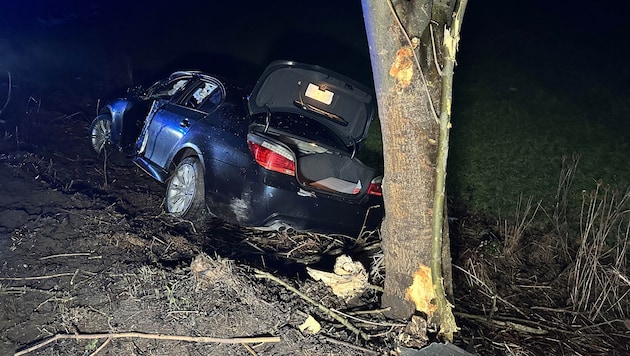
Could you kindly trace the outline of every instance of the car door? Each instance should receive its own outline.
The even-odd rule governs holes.
[[[146,137],[146,145],[142,156],[158,166],[167,169],[176,149],[184,144],[186,134],[216,106],[220,97],[219,83],[206,77],[191,84],[191,88],[187,89],[181,97],[168,102],[156,109],[147,130]]]
[[[176,102],[183,94],[188,84],[193,82],[191,74],[183,73],[181,75],[173,76],[166,81],[161,81],[156,83],[149,89],[150,97],[154,99],[150,110],[146,118],[142,129],[136,143],[136,155],[142,157],[147,157],[146,151],[151,136],[151,151],[156,147],[152,146],[155,142],[154,137],[148,134],[150,128],[154,130],[153,121],[159,111],[171,102]]]

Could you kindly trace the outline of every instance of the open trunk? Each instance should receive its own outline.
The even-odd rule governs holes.
[[[352,159],[351,157],[338,154],[326,153],[310,154],[298,158],[297,170],[298,172],[298,180],[303,184],[320,189],[347,194],[355,195],[367,191],[371,182],[376,176],[376,172],[363,164],[357,159]]]
[[[281,160],[292,160],[294,164],[293,172],[289,173],[290,168],[281,173],[294,175],[301,184],[305,190],[317,190],[337,194],[344,197],[361,197],[367,194],[380,194],[380,182],[381,178],[374,169],[364,165],[361,161],[347,153],[336,150],[316,142],[292,135],[270,128],[255,127],[249,136],[248,141],[255,141],[261,146],[278,153]],[[266,164],[274,164],[268,158]],[[280,171],[272,167],[265,168]]]

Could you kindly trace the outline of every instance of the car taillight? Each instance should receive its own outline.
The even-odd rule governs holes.
[[[295,164],[292,153],[284,147],[267,141],[263,141],[260,143],[248,140],[248,145],[256,162],[263,167],[270,170],[293,176],[295,175]]]
[[[372,180],[368,188],[368,194],[378,196],[382,196],[382,177],[377,177]]]

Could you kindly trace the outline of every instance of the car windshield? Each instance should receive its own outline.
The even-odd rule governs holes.
[[[269,121],[269,126],[275,129],[291,135],[298,136],[325,145],[338,148],[347,149],[342,140],[331,130],[319,122],[303,115],[288,113],[273,113]],[[261,120],[265,120],[266,115],[260,115]]]

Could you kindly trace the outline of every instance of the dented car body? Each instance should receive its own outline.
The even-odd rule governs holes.
[[[289,61],[275,61],[269,65],[252,88],[200,72],[183,71],[174,73],[147,89],[130,91],[128,97],[110,102],[93,121],[89,132],[92,145],[98,154],[110,146],[130,152],[135,163],[153,178],[166,185],[165,208],[167,212],[186,218],[201,217],[207,212],[226,221],[250,227],[283,231],[309,231],[355,235],[364,228],[371,229],[379,225],[384,214],[380,185],[382,179],[378,172],[359,161],[355,155],[360,144],[366,137],[375,109],[374,95],[364,86],[325,68]]]

